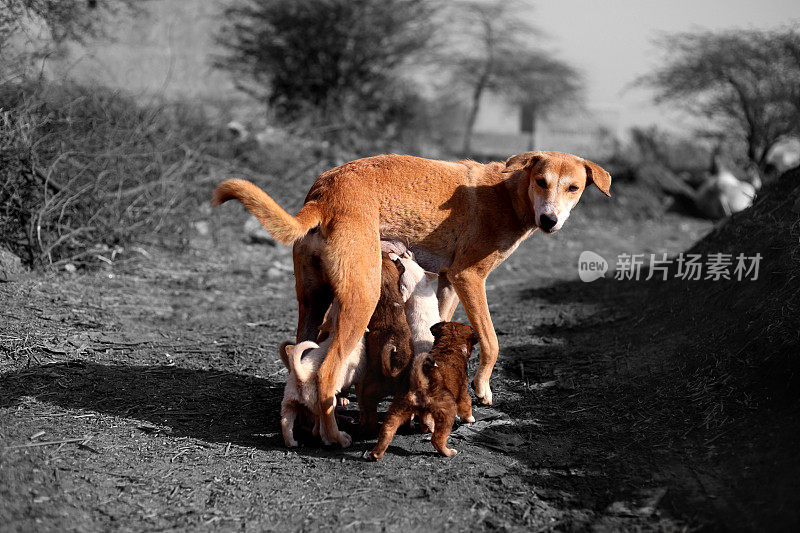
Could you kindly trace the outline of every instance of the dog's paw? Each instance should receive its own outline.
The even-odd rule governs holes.
[[[477,398],[480,404],[485,405],[492,405],[493,401],[492,392],[490,387],[488,383],[484,384],[477,381],[473,381],[473,387]]]
[[[443,453],[443,455],[449,458],[451,458],[457,455],[458,451],[453,448],[449,448],[451,449],[446,449]]]
[[[338,405],[341,406],[345,406],[350,404],[350,400],[346,397],[342,396],[343,397],[338,397]]]
[[[295,448],[299,446],[299,444],[296,440],[292,440],[290,441],[286,441],[285,443],[286,447],[291,448]]]
[[[382,456],[377,454],[373,451],[364,451],[363,458],[366,460],[372,462],[376,462],[381,460]]]
[[[467,423],[475,423],[476,421],[476,420],[473,415],[469,415],[468,417],[464,418],[464,421]]]

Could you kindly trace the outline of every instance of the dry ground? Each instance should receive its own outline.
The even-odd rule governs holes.
[[[289,249],[242,243],[235,228],[211,221],[212,235],[195,239],[186,254],[151,247],[149,257],[131,250],[111,267],[92,273],[46,275],[0,286],[0,529],[7,531],[270,530],[409,531],[485,529],[527,530],[751,528],[728,484],[737,476],[719,465],[716,436],[704,432],[701,414],[650,394],[670,379],[658,359],[669,348],[642,324],[643,286],[602,281],[587,285],[577,281],[577,256],[586,248],[612,259],[620,252],[676,252],[686,249],[712,225],[672,214],[654,219],[627,214],[623,198],[607,206],[592,198],[579,208],[560,235],[531,237],[489,280],[489,301],[502,348],[499,364],[492,379],[496,405],[476,409],[477,424],[458,426],[450,443],[461,452],[452,460],[438,457],[423,434],[398,435],[381,464],[367,463],[360,457],[375,441],[356,441],[350,449],[325,449],[307,441],[297,452],[284,449],[279,429],[279,406],[285,374],[275,347],[293,335],[296,315]]]

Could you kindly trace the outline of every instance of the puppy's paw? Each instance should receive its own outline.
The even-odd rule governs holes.
[[[352,440],[351,436],[347,433],[343,431],[339,431],[339,433],[337,441],[342,448],[347,448],[352,444]]]
[[[469,415],[468,417],[464,418],[464,421],[467,423],[475,423],[476,421],[476,420],[473,415]]]
[[[368,461],[372,462],[376,462],[381,460],[382,456],[378,454],[373,451],[365,451],[363,455],[363,458]]]
[[[288,448],[295,448],[299,446],[299,443],[295,440],[289,440],[291,441],[286,441],[285,444]]]
[[[341,406],[345,406],[350,404],[350,400],[346,397],[342,396],[343,397],[338,397],[338,405]]]
[[[443,454],[445,456],[449,458],[451,458],[455,456],[458,452],[456,449],[452,448],[448,449],[446,449]]]

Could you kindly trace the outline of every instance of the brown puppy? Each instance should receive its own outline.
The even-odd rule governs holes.
[[[399,426],[416,413],[423,422],[430,415],[434,422],[431,441],[436,450],[449,458],[458,452],[447,447],[447,440],[457,413],[463,419],[472,418],[472,404],[468,393],[467,362],[474,344],[479,341],[477,334],[470,326],[455,322],[441,322],[431,327],[435,342],[430,354],[423,353],[416,356],[408,383],[409,387],[405,394],[396,396],[388,411],[376,446],[365,458],[374,461],[380,460],[391,442]]]
[[[280,242],[294,245],[293,254],[299,314],[296,342],[315,339],[324,314],[334,297],[342,304],[332,345],[317,375],[323,425],[345,447],[350,441],[339,433],[334,416],[335,379],[345,358],[355,347],[368,324],[380,295],[381,239],[404,242],[425,270],[440,273],[438,296],[441,319],[450,320],[460,298],[470,322],[481,337],[480,364],[473,381],[477,397],[485,404],[493,403],[489,380],[499,349],[486,301],[485,278],[526,238],[538,228],[549,234],[559,230],[589,182],[608,195],[612,177],[596,164],[572,155],[555,152],[526,152],[500,162],[481,164],[472,161],[446,162],[399,155],[383,155],[357,160],[323,173],[313,185],[300,212],[294,218],[258,187],[243,180],[228,180],[217,187],[212,198],[215,206],[230,199],[239,199]]]
[[[378,426],[377,413],[378,404],[384,397],[394,394],[398,383],[402,380],[412,360],[413,352],[411,333],[404,309],[404,300],[400,290],[400,279],[404,272],[404,267],[395,254],[388,254],[384,252],[382,256],[381,285],[381,295],[368,326],[368,331],[366,335],[367,365],[360,383],[356,386],[362,430],[367,434],[376,432]]]

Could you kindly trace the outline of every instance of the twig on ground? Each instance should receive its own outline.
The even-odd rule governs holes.
[[[36,447],[46,446],[67,444],[72,443],[80,443],[84,445],[90,440],[91,440],[92,436],[85,436],[80,438],[66,439],[51,441],[34,442],[9,446],[5,447],[6,450],[13,449]]]

